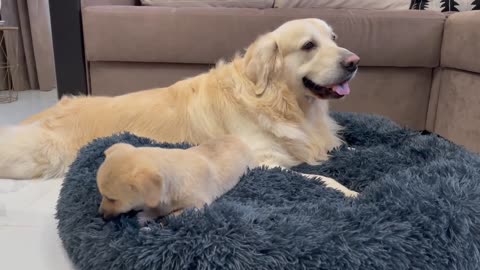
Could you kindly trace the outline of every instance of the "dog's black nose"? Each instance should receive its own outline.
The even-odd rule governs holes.
[[[357,70],[360,59],[357,55],[353,54],[345,58],[342,62],[342,66],[349,72],[354,72]]]

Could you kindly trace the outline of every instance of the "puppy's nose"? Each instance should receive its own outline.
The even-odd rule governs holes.
[[[98,209],[98,213],[104,217],[102,218],[106,221],[107,221],[113,218],[113,215],[110,213],[106,212],[101,208],[103,207],[99,207]]]
[[[360,57],[355,54],[352,54],[348,56],[342,61],[342,66],[349,72],[353,72],[357,70],[359,61],[360,61]]]
[[[106,222],[107,221],[111,220],[114,216],[114,215],[106,213],[103,214],[103,218]]]

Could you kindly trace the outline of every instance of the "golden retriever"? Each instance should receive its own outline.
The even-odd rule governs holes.
[[[190,208],[200,209],[209,204],[235,186],[247,169],[255,167],[255,161],[252,151],[243,141],[234,136],[225,136],[220,138],[213,139],[199,145],[185,150],[179,149],[166,149],[155,147],[136,147],[123,143],[116,143],[105,151],[106,158],[97,172],[97,184],[103,199],[98,212],[108,219],[131,210],[143,210],[141,217],[141,224],[150,219],[171,214],[178,215],[185,209]]]
[[[242,56],[238,55],[228,63],[221,62],[209,72],[178,82],[169,87],[137,92],[115,97],[81,97],[63,98],[54,106],[26,120],[19,125],[0,129],[0,177],[17,179],[57,177],[65,174],[80,148],[94,139],[126,131],[162,142],[185,142],[197,144],[229,134],[238,136],[250,146],[259,165],[290,167],[302,163],[317,164],[328,159],[328,152],[342,144],[337,134],[341,127],[328,115],[328,99],[341,98],[349,93],[348,81],[356,74],[359,57],[334,43],[336,37],[328,23],[318,19],[302,19],[287,22],[272,32],[259,37]],[[339,186],[333,179],[320,178],[329,185]]]

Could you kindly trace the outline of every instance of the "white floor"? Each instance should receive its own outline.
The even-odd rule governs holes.
[[[0,126],[11,124],[15,124],[21,121],[31,115],[41,111],[47,108],[56,103],[57,99],[57,91],[55,90],[50,91],[46,92],[42,91],[30,90],[32,91],[23,91],[19,92],[18,100],[14,102],[10,103],[0,103]]]
[[[42,181],[36,180],[24,180],[24,181],[0,179],[0,268],[11,270],[35,269],[40,270],[63,270],[74,269],[63,248],[56,229],[57,224],[54,217],[56,203],[61,186],[62,179],[54,179]],[[53,90],[48,92],[32,91],[19,92],[19,100],[8,104],[0,104],[0,126],[15,124],[29,116],[42,110],[54,104],[57,100],[57,92]]]

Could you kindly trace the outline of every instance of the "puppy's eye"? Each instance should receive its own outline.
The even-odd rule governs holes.
[[[335,41],[337,40],[337,35],[336,34],[332,34],[332,40]]]
[[[312,41],[309,41],[307,42],[303,45],[301,49],[305,51],[309,51],[315,48],[316,48],[317,45]]]

